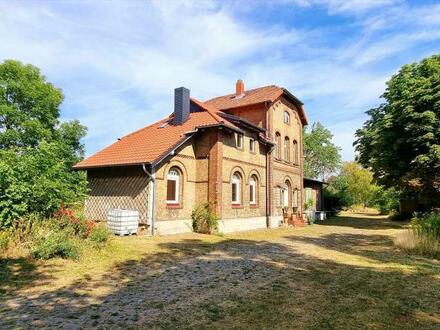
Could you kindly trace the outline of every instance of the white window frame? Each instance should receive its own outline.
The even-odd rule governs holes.
[[[288,188],[286,185],[286,187],[282,189],[282,198],[283,196],[282,205],[284,207],[289,207],[289,199],[288,192]]]
[[[297,208],[299,203],[298,202],[298,198],[299,194],[298,193],[298,189],[294,189],[292,195],[292,206],[296,208]]]
[[[250,150],[251,152],[255,152],[255,140],[251,138],[249,141],[251,142],[249,142]]]
[[[241,203],[241,193],[240,188],[241,184],[241,180],[240,176],[237,175],[239,174],[235,174],[232,176],[231,183],[231,200],[233,205],[240,205]],[[236,199],[234,200],[233,188],[234,184],[236,187]]]
[[[290,124],[290,114],[286,111],[284,111],[284,123],[289,124]]]
[[[237,148],[242,149],[243,149],[243,142],[244,138],[242,134],[237,134]]]
[[[171,169],[168,173],[167,178],[167,182],[170,181],[175,181],[175,195],[173,200],[168,200],[168,190],[167,193],[167,204],[175,204],[179,203],[180,182],[180,176],[179,172],[175,169]],[[168,188],[168,183],[167,185],[167,190]]]
[[[256,193],[257,185],[256,183],[258,181],[253,177],[252,176],[249,183],[250,195],[250,199],[249,203],[252,205],[256,205],[257,203],[257,191]]]

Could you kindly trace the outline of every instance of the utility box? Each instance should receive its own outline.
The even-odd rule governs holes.
[[[108,211],[107,218],[107,223],[109,228],[113,234],[118,235],[127,235],[136,234],[138,229],[139,219],[139,211],[132,209],[112,209]]]

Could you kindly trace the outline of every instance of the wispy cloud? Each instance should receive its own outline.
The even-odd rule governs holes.
[[[343,146],[345,160],[353,157],[352,139],[354,131],[365,118],[363,112],[379,102],[378,96],[383,92],[386,79],[402,64],[438,50],[440,10],[436,5],[411,6],[401,1],[284,0],[269,3],[241,1],[220,2],[216,1],[91,2],[0,2],[0,59],[13,58],[39,66],[47,78],[63,89],[66,97],[62,110],[63,119],[77,118],[90,128],[85,142],[88,155],[114,141],[117,137],[166,115],[171,111],[173,87],[187,85],[194,96],[203,99],[232,91],[236,78],[243,78],[248,88],[269,84],[283,85],[304,101],[311,121],[320,121],[334,130],[335,140]],[[299,12],[316,20],[310,23],[298,21]],[[417,12],[426,19],[411,17],[411,11]],[[324,9],[320,17],[315,17],[315,8]],[[261,8],[270,10],[270,15],[259,17],[266,11]]]

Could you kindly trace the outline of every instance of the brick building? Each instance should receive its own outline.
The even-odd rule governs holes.
[[[180,87],[175,90],[174,112],[166,118],[123,137],[111,145],[75,165],[75,169],[86,170],[89,184],[89,193],[85,207],[86,215],[91,219],[104,221],[110,208],[132,208],[140,211],[140,225],[153,233],[167,234],[191,231],[191,213],[196,205],[209,201],[215,203],[215,210],[220,220],[220,231],[226,232],[278,226],[284,222],[300,225],[304,202],[302,136],[303,127],[307,122],[302,102],[285,89],[277,86],[268,86],[245,91],[243,81],[237,80],[235,93],[202,102],[190,97],[188,88]]]

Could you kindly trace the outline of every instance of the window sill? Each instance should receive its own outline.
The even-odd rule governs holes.
[[[240,209],[244,207],[240,204],[231,204],[231,207],[234,209]]]
[[[179,209],[183,208],[181,204],[177,203],[167,203],[167,208],[170,209]]]
[[[257,204],[250,204],[250,208],[257,208],[260,206]]]

